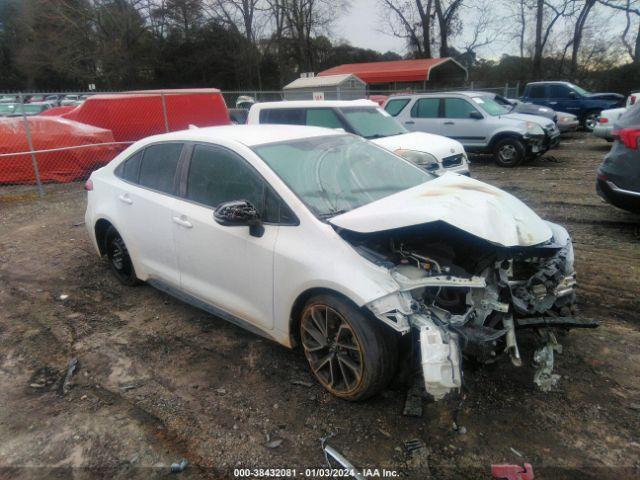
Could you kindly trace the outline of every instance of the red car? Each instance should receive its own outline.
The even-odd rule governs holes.
[[[191,125],[201,127],[231,124],[229,114],[223,97],[218,89],[187,89],[181,90],[143,91],[91,96],[77,107],[60,107],[52,109],[45,114],[28,118],[34,148],[37,152],[36,157],[42,181],[68,182],[85,177],[94,169],[109,162],[117,153],[139,139],[156,134],[186,129]],[[9,154],[29,152],[23,117],[4,119],[0,123],[0,183],[34,183],[35,177],[30,154],[3,156]],[[94,147],[86,147],[94,144],[102,144]]]

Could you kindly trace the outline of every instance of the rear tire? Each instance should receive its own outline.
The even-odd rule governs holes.
[[[510,168],[520,165],[525,159],[526,155],[526,149],[523,143],[518,138],[504,138],[506,139],[499,140],[494,147],[494,160],[498,166]]]
[[[588,132],[592,132],[598,123],[598,119],[600,114],[599,112],[589,112],[584,118],[582,124],[583,122],[583,128]]]
[[[330,393],[340,398],[352,401],[364,400],[378,393],[388,385],[397,368],[398,359],[397,346],[397,339],[393,332],[384,329],[382,323],[369,318],[355,306],[346,300],[334,295],[324,294],[312,297],[305,305],[300,318],[300,336],[303,349],[311,370],[316,378]]]
[[[128,250],[122,238],[118,232],[113,226],[109,226],[105,235],[105,250],[111,270],[119,281],[123,284],[129,286],[133,286],[142,282],[137,278],[133,264],[129,255]]]

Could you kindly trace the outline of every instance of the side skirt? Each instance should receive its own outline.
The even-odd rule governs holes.
[[[154,279],[150,279],[146,282],[161,291],[197,308],[205,311],[213,315],[236,325],[250,332],[273,341],[280,344],[276,339],[264,331],[249,322],[234,315],[212,304],[207,303],[160,280]]]

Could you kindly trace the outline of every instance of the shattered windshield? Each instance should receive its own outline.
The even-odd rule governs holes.
[[[355,107],[345,107],[340,110],[355,132],[362,137],[369,139],[379,138],[408,133],[406,129],[387,112],[379,108]]]
[[[314,213],[321,218],[327,218],[359,207],[379,199],[426,182],[435,177],[405,160],[354,135],[341,135],[317,137],[256,146],[253,149],[265,162]]]

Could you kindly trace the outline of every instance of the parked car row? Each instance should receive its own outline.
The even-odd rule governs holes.
[[[78,105],[91,96],[91,94],[34,94],[30,95],[22,96],[23,103],[28,104],[36,103],[37,104],[48,103],[51,107],[62,106],[73,106]],[[17,95],[2,95],[0,98],[0,104],[13,103],[20,103],[21,96]]]

